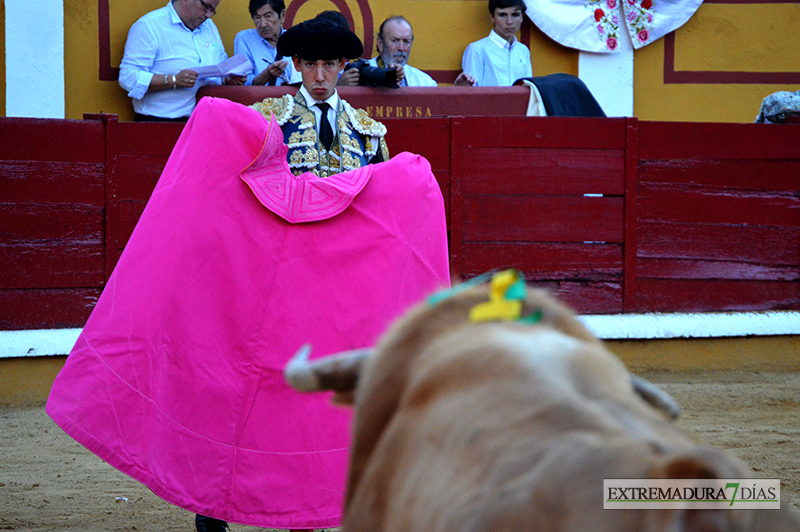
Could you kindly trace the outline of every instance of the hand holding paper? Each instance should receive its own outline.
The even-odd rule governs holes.
[[[243,76],[253,70],[253,66],[244,54],[237,54],[230,58],[223,61],[216,65],[192,67],[192,69],[197,73],[198,79],[213,77],[224,77],[232,74]]]

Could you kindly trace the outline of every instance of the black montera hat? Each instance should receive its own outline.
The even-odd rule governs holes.
[[[329,60],[343,57],[349,59],[360,57],[363,52],[363,46],[359,38],[351,31],[329,20],[321,18],[313,18],[296,25],[285,31],[280,37],[277,44],[277,53],[285,57],[296,56],[308,60]]]

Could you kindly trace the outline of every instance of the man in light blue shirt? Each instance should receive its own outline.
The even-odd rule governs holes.
[[[467,46],[462,59],[462,70],[474,77],[476,86],[510,86],[518,79],[532,76],[530,50],[515,37],[521,26],[526,7],[524,0],[489,0],[489,10],[493,28],[488,36]]]
[[[203,85],[224,83],[237,85],[244,83],[244,77],[231,75],[224,79],[218,78],[199,79],[193,67],[215,65],[228,58],[216,26],[210,19],[215,14],[221,0],[171,0],[166,6],[146,14],[134,23],[129,32],[122,61],[120,65],[119,83],[132,99],[137,121],[161,121],[166,120],[185,121],[195,107],[197,90]]]
[[[240,31],[236,36],[234,42],[234,54],[245,54],[256,70],[247,76],[246,85],[282,85],[301,82],[301,75],[294,69],[292,61],[279,55],[276,48],[278,39],[284,31],[282,26],[285,15],[285,5],[283,0],[250,0],[248,8],[256,28]]]

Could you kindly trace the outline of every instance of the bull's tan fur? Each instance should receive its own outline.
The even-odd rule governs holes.
[[[550,531],[751,530],[755,512],[605,511],[601,507],[603,478],[667,477],[672,478],[737,478],[751,476],[747,468],[732,456],[696,442],[676,429],[666,418],[634,393],[625,366],[562,305],[542,292],[530,291],[522,315],[542,311],[542,320],[534,325],[492,322],[473,325],[467,317],[470,308],[488,298],[485,285],[432,305],[422,303],[394,325],[360,369],[355,392],[352,448],[343,527],[345,532],[406,531],[442,532],[544,530]],[[775,522],[762,530],[779,530]]]

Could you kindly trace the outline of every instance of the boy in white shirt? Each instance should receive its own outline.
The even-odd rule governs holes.
[[[515,38],[521,26],[526,8],[524,0],[489,0],[489,10],[493,28],[489,36],[468,45],[462,59],[462,71],[474,77],[476,86],[510,86],[518,79],[532,76],[531,58],[529,49]]]

